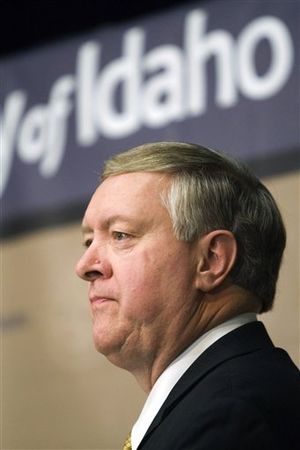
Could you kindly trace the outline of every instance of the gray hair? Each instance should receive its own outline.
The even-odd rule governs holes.
[[[105,163],[102,179],[112,176],[130,172],[158,172],[171,174],[171,182],[167,191],[161,194],[162,200],[170,215],[175,235],[179,240],[192,241],[214,230],[225,229],[232,232],[237,242],[238,254],[236,262],[230,274],[232,282],[255,295],[262,303],[261,313],[270,310],[273,304],[280,265],[286,241],[286,231],[279,210],[270,192],[244,165],[227,155],[199,145],[179,142],[160,142],[141,145],[113,157]]]

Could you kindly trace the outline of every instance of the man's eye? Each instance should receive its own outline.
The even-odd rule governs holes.
[[[87,239],[83,242],[83,246],[86,248],[88,248],[92,243],[92,239]]]
[[[114,239],[118,241],[121,241],[128,238],[129,236],[130,235],[124,232],[114,231],[112,234]]]

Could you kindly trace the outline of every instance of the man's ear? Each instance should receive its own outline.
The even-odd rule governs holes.
[[[198,244],[198,260],[196,280],[196,287],[204,292],[208,292],[211,291],[222,284],[232,268],[236,260],[237,254],[237,244],[234,236],[229,230],[215,230],[200,238]]]

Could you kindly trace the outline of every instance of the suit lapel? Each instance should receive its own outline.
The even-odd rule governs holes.
[[[256,351],[262,348],[274,346],[268,335],[264,326],[261,322],[252,322],[241,327],[225,335],[217,341],[202,354],[198,358],[189,368],[179,380],[172,390],[148,429],[138,449],[140,449],[153,431],[176,405],[187,393],[193,386],[201,381],[210,372],[219,365],[228,360],[242,355]]]

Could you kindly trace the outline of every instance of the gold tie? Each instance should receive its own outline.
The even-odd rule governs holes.
[[[132,450],[131,441],[131,435],[130,433],[125,442],[122,450]]]

